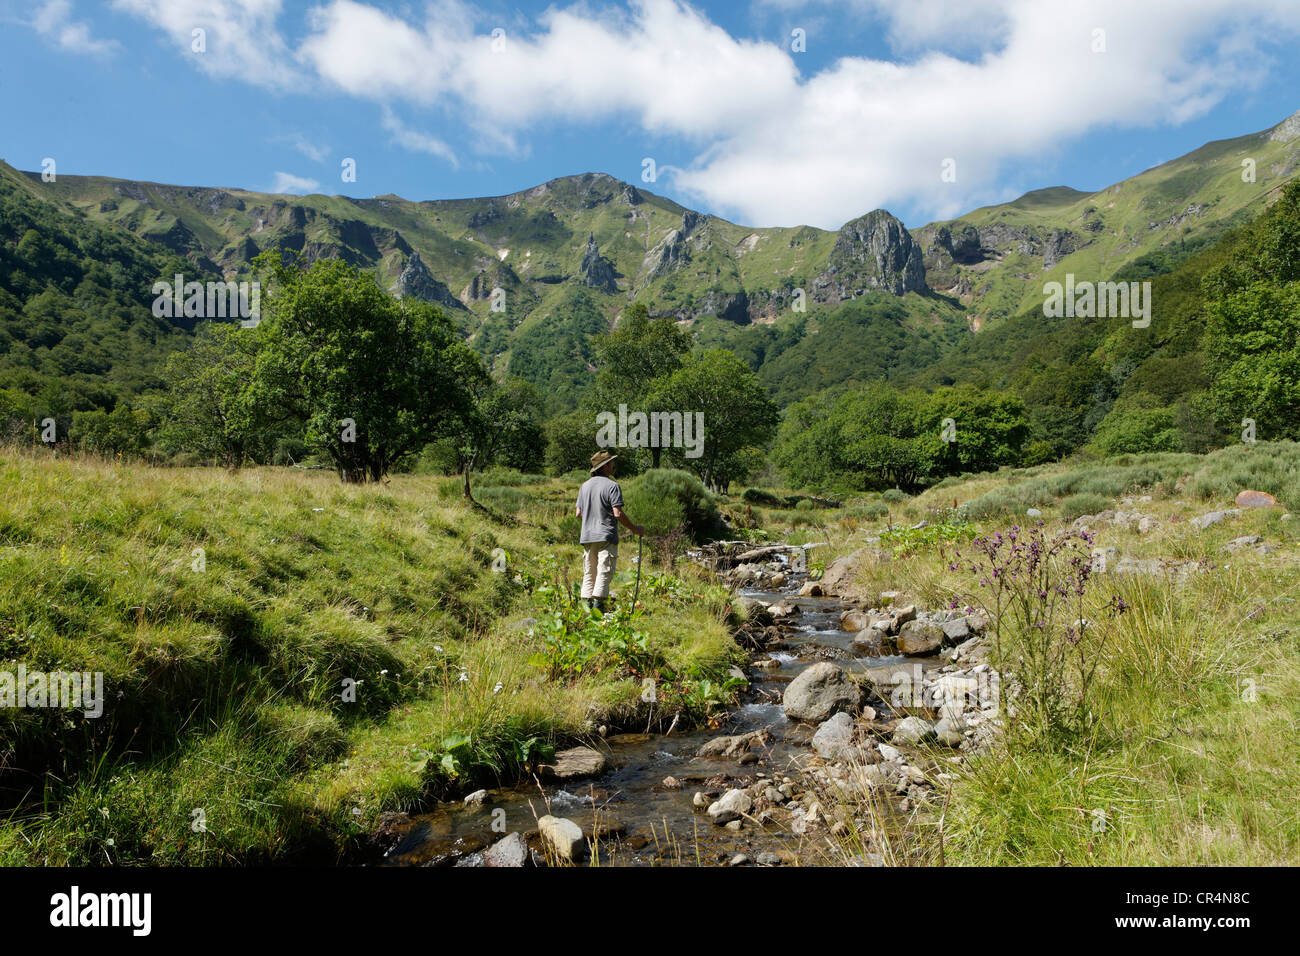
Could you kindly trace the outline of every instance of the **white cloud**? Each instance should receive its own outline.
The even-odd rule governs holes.
[[[30,24],[38,33],[54,41],[62,48],[71,52],[102,55],[114,52],[119,45],[114,40],[99,40],[92,37],[88,23],[73,19],[71,0],[45,0],[34,13]]]
[[[320,188],[320,184],[317,180],[281,171],[276,171],[274,183],[265,191],[272,193],[280,193],[305,194],[315,192]]]
[[[294,63],[293,55],[278,26],[282,0],[113,0],[113,8],[138,17],[164,32],[184,56],[191,58],[196,66],[214,77],[237,79],[274,88],[296,88],[302,84],[303,78]],[[203,51],[196,51],[195,30],[202,30]]]
[[[445,159],[454,169],[459,167],[458,160],[454,152],[446,143],[434,136],[407,128],[398,118],[388,106],[383,106],[382,127],[390,133],[394,142],[411,151],[422,152]]]
[[[323,162],[329,154],[329,149],[310,140],[300,132],[294,132],[275,137],[273,141],[286,143],[302,155],[316,162]]]
[[[1023,0],[974,0],[956,5],[930,0],[845,0],[844,8],[883,23],[891,44],[910,53],[898,62],[847,56],[807,76],[785,45],[739,39],[677,0],[636,0],[630,8],[549,7],[532,32],[509,25],[503,43],[493,44],[493,23],[459,0],[428,4],[419,20],[355,0],[329,0],[312,11],[293,55],[277,34],[266,42],[277,62],[290,62],[337,90],[387,106],[402,103],[437,109],[467,126],[479,151],[525,152],[529,134],[559,122],[580,127],[615,120],[629,120],[646,134],[646,154],[681,168],[671,181],[691,198],[748,223],[835,226],[872,208],[905,205],[942,218],[999,197],[998,172],[1009,162],[1075,149],[1102,148],[1109,129],[1182,123],[1257,84],[1267,64],[1260,43],[1294,38],[1300,30],[1300,7],[1291,0],[1258,0],[1247,9],[1235,0],[1101,0],[1070,4]],[[280,10],[276,0],[177,0],[175,6],[239,8],[245,20],[271,30]],[[408,130],[386,112],[385,126],[403,146],[441,155],[442,140]],[[160,0],[114,0],[121,8],[162,7]],[[957,182],[941,181],[941,163],[956,160]],[[1093,52],[1095,29],[1105,30],[1106,52]],[[675,142],[676,155],[656,155],[664,141]]]

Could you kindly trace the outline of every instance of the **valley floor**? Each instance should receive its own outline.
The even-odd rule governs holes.
[[[562,746],[671,719],[701,727],[733,701],[728,674],[746,657],[732,638],[741,621],[735,596],[690,562],[644,568],[638,612],[590,619],[564,598],[578,574],[579,551],[565,536],[574,483],[521,475],[478,496],[498,510],[469,507],[458,498],[458,479],[397,475],[386,485],[342,486],[331,473],[283,469],[166,469],[7,452],[0,466],[0,669],[103,671],[106,690],[102,717],[46,708],[0,709],[0,862],[7,864],[222,864],[374,861],[384,821],[481,787],[526,778]],[[853,832],[814,833],[836,863],[867,850],[898,864],[1279,864],[1300,860],[1300,767],[1295,748],[1300,709],[1300,522],[1291,518],[1300,447],[1286,443],[1197,455],[1163,455],[1058,465],[950,480],[914,498],[871,495],[831,508],[752,507],[750,539],[825,543],[810,552],[814,578],[838,556],[858,555],[839,592],[866,609],[890,600],[936,610],[969,600],[977,583],[952,562],[971,537],[1041,520],[1048,531],[1088,527],[1100,557],[1087,616],[1111,629],[1089,699],[1097,720],[1090,735],[1050,744],[1016,729],[976,751],[926,743],[909,759],[932,775],[933,798],[877,829],[869,803],[836,808]],[[1234,509],[1233,496],[1249,487],[1279,496],[1276,507]],[[648,673],[660,680],[656,704],[646,707],[641,682]],[[627,560],[614,589],[625,594],[632,581]],[[743,503],[723,504],[740,526]],[[1107,618],[1117,597],[1128,610]]]

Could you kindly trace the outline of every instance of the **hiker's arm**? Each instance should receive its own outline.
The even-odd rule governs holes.
[[[613,514],[616,519],[633,534],[639,536],[643,536],[645,532],[644,527],[632,523],[625,514],[622,508],[618,506],[613,506]]]

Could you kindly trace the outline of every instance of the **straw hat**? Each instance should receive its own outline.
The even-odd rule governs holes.
[[[591,458],[591,464],[590,473],[594,474],[608,463],[616,459],[619,456],[610,454],[608,451],[602,450],[594,454]]]

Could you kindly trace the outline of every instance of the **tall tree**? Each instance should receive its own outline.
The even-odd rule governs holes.
[[[487,374],[478,359],[461,341],[452,322],[434,306],[412,298],[398,300],[379,287],[374,277],[338,260],[319,260],[306,272],[277,261],[270,264],[275,287],[264,311],[263,347],[258,356],[251,386],[256,400],[291,410],[305,421],[307,443],[328,455],[343,481],[379,480],[399,459],[449,431],[471,413],[474,394]]]
[[[646,304],[637,302],[630,305],[612,332],[596,337],[594,343],[599,367],[593,404],[597,409],[616,411],[619,404],[627,404],[630,409],[648,413],[666,410],[653,405],[652,387],[656,381],[678,370],[692,346],[692,336],[670,317],[650,318]],[[659,468],[662,448],[651,447],[652,467]]]
[[[713,491],[725,491],[731,481],[742,479],[755,462],[753,451],[767,445],[776,434],[779,419],[778,408],[756,376],[744,361],[725,349],[714,349],[689,355],[677,371],[656,380],[650,388],[648,398],[654,408],[689,415],[702,414],[704,432],[699,457],[687,457],[686,449],[672,449],[672,459],[698,476]]]

